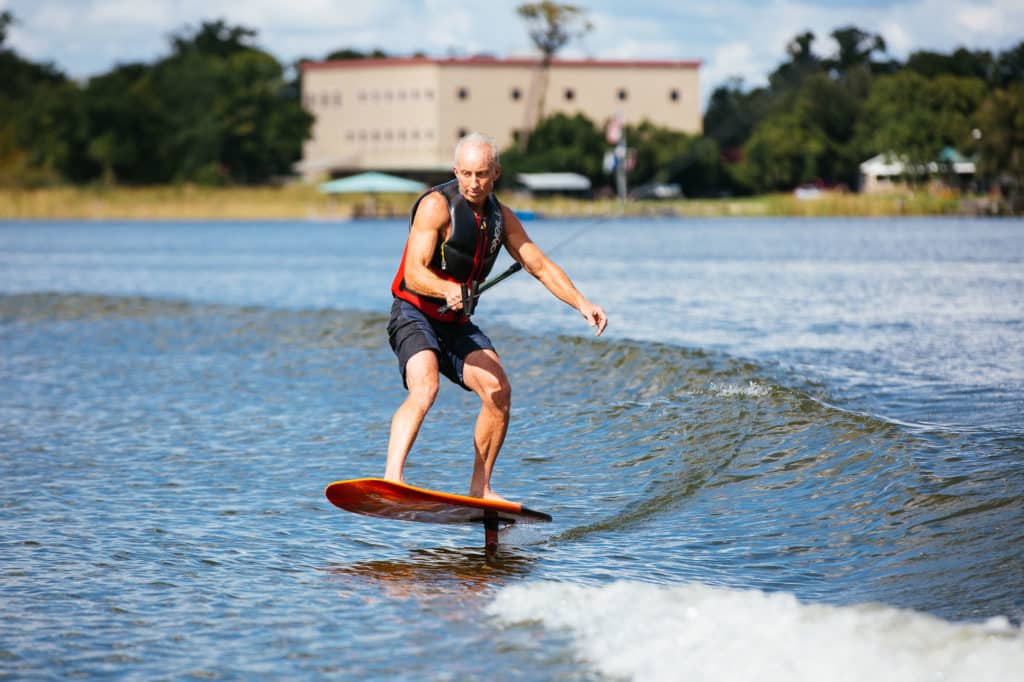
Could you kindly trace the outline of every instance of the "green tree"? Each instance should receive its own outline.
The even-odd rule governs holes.
[[[984,82],[976,78],[942,75],[929,79],[913,71],[904,71],[877,79],[864,106],[864,113],[858,123],[859,146],[867,152],[891,154],[903,160],[922,177],[927,164],[937,161],[941,151],[947,146],[962,149],[970,138],[972,116],[984,98],[986,90]]]
[[[995,72],[992,84],[996,87],[1003,87],[1015,82],[1024,82],[1024,40],[1015,46],[999,54],[996,59]]]
[[[726,153],[743,145],[749,137],[755,125],[765,114],[770,103],[768,91],[762,87],[748,91],[744,89],[743,82],[741,78],[732,78],[712,92],[703,120],[703,128],[705,135],[712,139]]]
[[[602,133],[588,117],[578,113],[572,116],[561,113],[557,113],[540,122],[531,135],[525,151],[516,147],[503,151],[501,155],[504,183],[513,182],[516,174],[522,172],[576,172],[585,175],[597,186],[607,180],[602,167],[605,145]]]
[[[927,78],[933,78],[942,75],[949,75],[978,78],[991,84],[996,76],[996,62],[992,54],[987,51],[971,51],[964,48],[959,48],[955,52],[948,54],[924,50],[911,53],[906,64],[906,68]]]
[[[59,182],[76,157],[76,134],[80,121],[80,109],[76,98],[77,87],[51,64],[38,64],[24,59],[5,45],[8,28],[16,21],[12,13],[5,11],[0,14],[0,184],[39,185]]]
[[[789,60],[783,63],[773,72],[769,76],[770,87],[773,92],[779,94],[789,90],[798,89],[802,83],[804,79],[822,70],[824,65],[821,59],[814,54],[812,47],[816,38],[813,32],[808,31],[794,37],[786,46],[786,51],[789,56]]]
[[[160,172],[158,144],[162,132],[151,112],[151,102],[143,87],[149,67],[143,64],[118,65],[108,73],[90,79],[83,90],[85,155],[89,163],[79,174],[89,177],[99,176],[106,184],[123,181],[138,183],[156,182],[166,178],[166,174]]]
[[[975,120],[977,133],[972,136],[976,141],[974,148],[978,155],[979,172],[983,177],[1001,186],[1010,199],[1014,210],[1021,210],[1024,199],[1024,83],[1017,82],[989,94],[979,108]]]
[[[871,34],[853,26],[847,26],[833,31],[830,36],[836,41],[838,48],[836,55],[825,61],[826,68],[840,78],[858,69],[870,68],[875,53],[885,53],[887,48],[884,39],[879,34]]]
[[[380,59],[388,58],[390,55],[384,51],[378,48],[366,52],[353,48],[346,47],[331,52],[324,58],[328,61],[343,60]]]
[[[232,182],[253,183],[264,182],[274,175],[287,173],[301,153],[301,143],[308,137],[313,118],[303,110],[294,92],[285,83],[283,68],[273,57],[252,45],[255,31],[218,22],[207,22],[196,30],[172,37],[172,54],[147,70],[134,89],[155,132],[155,147],[150,162],[159,181],[192,181],[207,184]]]
[[[767,113],[758,123],[743,148],[743,162],[735,169],[737,180],[756,191],[771,191],[786,190],[813,181],[848,184],[855,181],[859,152],[855,144],[856,124],[860,111],[860,100],[848,84],[835,79],[821,71],[805,78],[798,90],[775,96]]]

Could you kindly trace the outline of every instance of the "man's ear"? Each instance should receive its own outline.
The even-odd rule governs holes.
[[[495,176],[494,178],[496,182],[500,177],[501,175],[501,168],[500,164],[496,164],[495,169]]]

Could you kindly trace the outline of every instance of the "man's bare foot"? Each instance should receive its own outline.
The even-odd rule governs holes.
[[[504,502],[511,502],[491,489],[487,488],[482,494],[477,493],[470,489],[469,496],[482,498],[486,500]]]

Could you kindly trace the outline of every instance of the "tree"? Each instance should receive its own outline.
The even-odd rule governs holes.
[[[1009,197],[1014,210],[1019,210],[1024,188],[1024,83],[1010,83],[1008,88],[990,93],[978,110],[975,121],[977,128],[975,149],[979,159],[979,170],[982,176],[1001,185]]]
[[[980,78],[991,85],[996,75],[996,62],[991,53],[987,51],[970,51],[964,48],[960,48],[949,55],[937,52],[924,50],[911,53],[906,64],[906,68],[928,78],[932,78],[942,75],[949,75]]]
[[[887,49],[884,39],[880,35],[868,33],[854,26],[849,26],[833,30],[831,36],[839,46],[836,56],[824,62],[827,68],[840,78],[859,68],[870,68],[875,52],[885,53]]]
[[[254,31],[216,21],[172,37],[172,54],[148,69],[135,88],[146,116],[154,128],[155,147],[149,160],[159,181],[190,181],[208,184],[231,182],[256,183],[290,171],[290,164],[300,156],[302,141],[308,137],[313,118],[303,110],[293,90],[285,84],[283,67],[269,54],[253,46]]]
[[[520,151],[526,151],[531,129],[544,118],[545,101],[550,65],[555,55],[572,39],[581,37],[592,29],[592,25],[585,17],[585,10],[576,6],[543,0],[537,3],[524,3],[517,8],[518,15],[526,22],[531,40],[541,53],[540,71],[531,84],[530,92],[526,104],[526,119],[520,135]]]
[[[1003,87],[1015,82],[1024,82],[1024,40],[1014,47],[999,54],[996,61],[993,83],[994,87]]]
[[[652,182],[678,184],[685,195],[691,197],[715,195],[729,184],[722,162],[719,145],[710,137],[689,135],[643,122],[638,126],[629,128],[627,134],[636,153],[637,161],[632,174],[634,184],[640,185]]]
[[[87,165],[76,173],[80,180],[98,175],[106,185],[119,181],[144,182],[157,182],[164,178],[158,153],[158,142],[162,132],[151,112],[152,100],[142,87],[150,67],[140,63],[117,66],[108,73],[90,79],[82,92],[82,97],[85,121],[83,127]]]
[[[808,31],[794,37],[787,45],[786,50],[790,58],[788,62],[781,64],[769,77],[770,88],[776,93],[798,88],[804,79],[822,70],[822,61],[811,51],[815,36],[813,32]]]
[[[948,146],[962,149],[970,138],[972,115],[984,98],[986,89],[984,82],[976,78],[943,75],[928,79],[913,71],[904,71],[877,79],[864,106],[864,114],[858,122],[858,136],[861,147],[868,153],[882,153],[891,154],[904,161],[912,169],[917,169],[921,178],[928,164],[936,161],[941,151]]]
[[[365,52],[352,48],[345,47],[331,52],[324,58],[328,61],[343,60],[380,59],[388,58],[389,56],[386,52],[378,48]]]
[[[507,182],[513,180],[518,172],[576,172],[587,176],[595,184],[603,182],[606,177],[602,167],[605,145],[602,133],[588,117],[578,113],[570,117],[563,113],[557,113],[540,122],[531,135],[525,151],[515,148],[503,151],[501,157],[503,176]]]
[[[748,91],[744,89],[742,79],[732,78],[712,92],[703,120],[703,131],[726,153],[741,147],[749,138],[755,124],[764,116],[769,104],[769,92],[763,88],[758,88]]]
[[[0,48],[2,48],[4,43],[6,42],[7,30],[10,25],[14,23],[14,18],[12,13],[7,10],[2,11],[4,12],[0,12]]]

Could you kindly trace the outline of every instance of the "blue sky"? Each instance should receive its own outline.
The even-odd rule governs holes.
[[[485,52],[505,57],[534,54],[524,27],[515,10],[520,0],[459,3],[448,0],[155,0],[0,0],[0,9],[12,10],[18,23],[9,31],[8,42],[24,56],[40,61],[51,61],[73,77],[83,78],[106,71],[118,62],[151,61],[168,52],[168,35],[217,17],[258,30],[258,44],[286,63],[301,57],[319,58],[337,47],[380,48],[397,55],[420,51],[436,56]],[[794,36],[809,29],[817,35],[816,51],[824,56],[833,50],[829,32],[850,24],[885,37],[891,56],[902,59],[918,48],[948,52],[958,47],[999,51],[1024,41],[1024,0],[860,0],[766,0],[720,0],[686,3],[675,0],[568,0],[586,9],[594,28],[585,38],[570,45],[562,54],[567,57],[669,59],[700,59],[703,100],[728,77],[738,76],[751,86],[763,83],[766,75],[785,58],[785,45]]]

